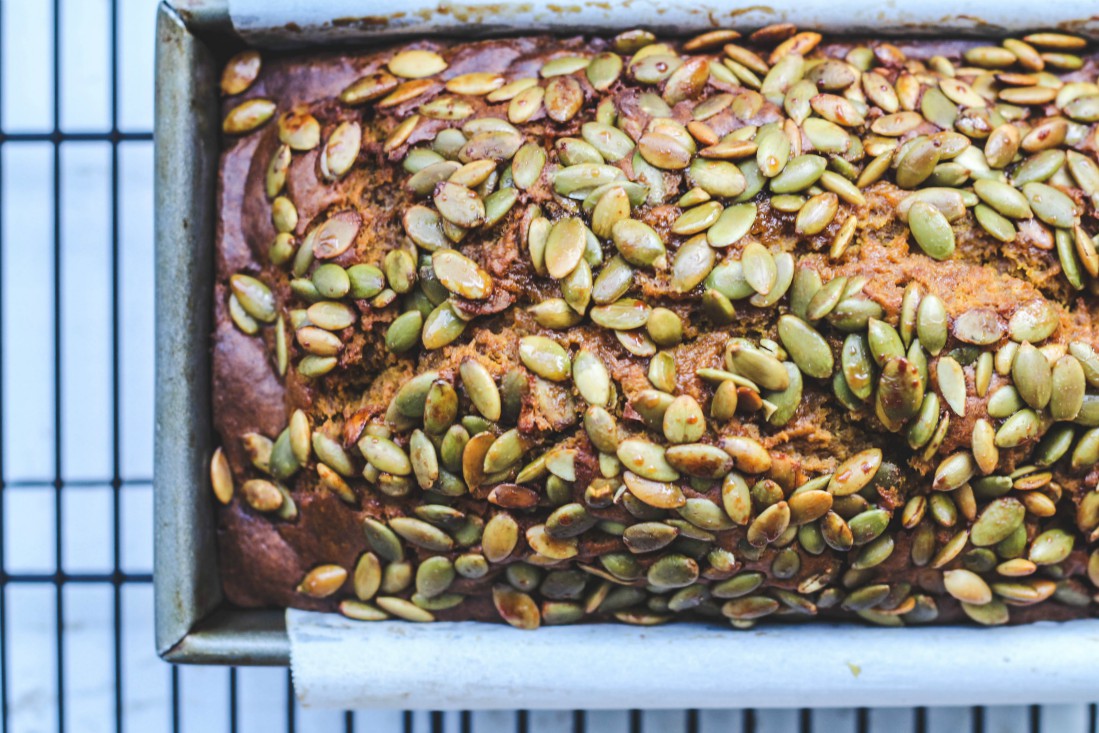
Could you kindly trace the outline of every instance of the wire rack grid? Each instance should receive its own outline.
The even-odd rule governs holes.
[[[489,712],[309,711],[296,706],[288,670],[168,666],[155,657],[152,630],[152,405],[153,383],[152,115],[154,2],[150,0],[0,0],[0,728],[6,733],[143,731],[318,731],[430,733],[486,732],[713,733],[938,731],[1096,733],[1096,705],[834,710],[494,711]]]

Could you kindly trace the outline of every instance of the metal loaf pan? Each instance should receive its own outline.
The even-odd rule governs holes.
[[[248,665],[287,665],[290,656],[285,617],[282,611],[236,609],[223,600],[217,565],[214,508],[208,488],[207,464],[213,448],[210,382],[211,305],[215,225],[215,191],[218,151],[218,63],[243,43],[230,17],[230,3],[253,6],[258,0],[179,0],[160,4],[157,23],[155,151],[156,291],[155,567],[156,643],[158,653],[170,662]],[[465,36],[549,28],[570,32],[644,26],[670,33],[698,31],[714,25],[756,27],[782,18],[833,30],[869,28],[886,35],[981,33],[996,35],[1054,25],[1095,37],[1098,23],[1078,0],[1062,3],[1055,23],[1042,6],[1005,0],[983,20],[960,15],[947,3],[930,2],[920,18],[887,17],[878,3],[857,2],[841,8],[854,19],[849,26],[826,3],[788,4],[784,11],[760,6],[739,10],[725,6],[718,12],[702,3],[672,3],[651,14],[636,11],[652,0],[638,0],[639,6],[592,11],[600,4],[585,6],[583,18],[543,15],[530,19],[531,3],[495,5],[490,21],[463,27],[454,13],[439,13],[413,26],[397,23],[379,33],[376,22],[293,25],[294,33],[247,30],[248,42],[269,46],[314,45],[327,36],[343,43],[437,32]],[[903,632],[892,638],[898,660],[907,659]],[[352,0],[332,0],[327,6],[354,6]],[[1066,14],[1078,11],[1079,22],[1065,21]],[[793,689],[785,704],[799,704]],[[938,11],[943,25],[929,25]],[[359,27],[361,35],[348,34],[348,27]],[[422,6],[426,0],[409,0],[409,5]],[[540,0],[532,4],[543,9],[551,6]],[[842,631],[854,635],[859,630],[849,626]]]

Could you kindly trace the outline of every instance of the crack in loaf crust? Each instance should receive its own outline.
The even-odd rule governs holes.
[[[339,610],[358,618],[505,620],[518,626],[612,619],[647,624],[678,617],[729,619],[739,628],[763,618],[851,617],[892,625],[968,620],[987,624],[1091,616],[1099,562],[1088,555],[1099,517],[1094,464],[1099,452],[1099,359],[1094,352],[1095,198],[1099,191],[1092,120],[1099,119],[1095,63],[1074,38],[1047,33],[995,47],[966,43],[831,42],[778,25],[743,39],[720,31],[683,44],[634,32],[611,39],[537,36],[469,43],[419,42],[368,53],[233,57],[223,80],[226,133],[219,177],[214,352],[215,422],[223,443],[211,467],[219,511],[220,565],[226,594],[237,605]]]

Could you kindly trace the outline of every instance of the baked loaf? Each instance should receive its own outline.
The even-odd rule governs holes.
[[[1099,525],[1099,359],[1096,323],[1099,86],[1095,61],[1079,38],[1044,32],[1002,43],[829,41],[782,24],[745,36],[720,29],[683,42],[636,30],[610,38],[533,36],[468,43],[425,41],[373,51],[261,57],[251,50],[225,67],[213,356],[215,421],[223,443],[212,459],[224,591],[234,604],[337,610],[355,619],[499,619],[518,627],[609,620],[651,625],[678,618],[726,620],[743,629],[762,619],[854,618],[889,626],[966,621],[987,625],[1094,615],[1099,555],[1091,551]]]

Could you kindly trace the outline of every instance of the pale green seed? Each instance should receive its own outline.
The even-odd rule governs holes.
[[[801,371],[809,376],[820,379],[830,378],[834,368],[834,358],[830,348],[824,338],[806,322],[796,316],[788,314],[780,317],[778,324],[779,337],[790,356]]]
[[[937,260],[949,259],[953,254],[955,247],[955,236],[953,230],[945,216],[937,209],[921,201],[916,201],[909,211],[908,220],[913,236],[920,247],[927,255]]]

